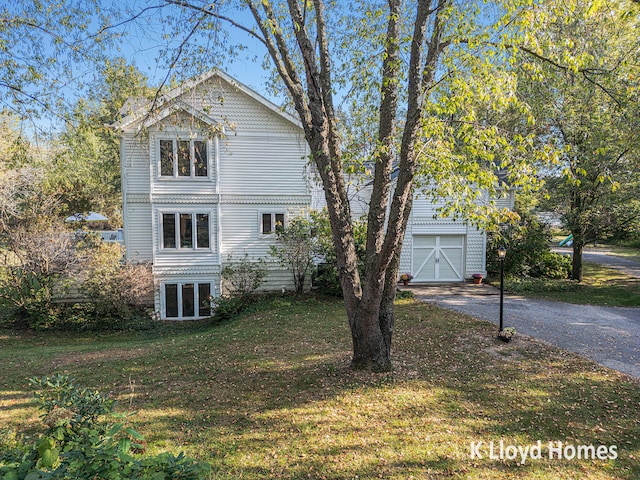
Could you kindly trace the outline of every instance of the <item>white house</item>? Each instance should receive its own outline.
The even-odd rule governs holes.
[[[220,294],[222,267],[230,256],[268,259],[269,246],[273,244],[276,222],[288,222],[288,216],[310,206],[311,198],[305,174],[308,150],[299,121],[258,94],[220,71],[214,70],[180,86],[158,99],[155,105],[145,104],[134,109],[114,125],[121,131],[121,157],[124,233],[127,259],[151,262],[156,285],[155,308],[162,319],[190,319],[209,316],[208,296]],[[266,288],[293,288],[291,275],[271,262]]]
[[[208,298],[221,293],[221,272],[227,259],[247,256],[266,259],[269,271],[265,289],[293,289],[292,276],[270,260],[269,247],[275,240],[274,230],[277,223],[287,224],[290,216],[309,208],[322,208],[325,196],[314,182],[308,182],[310,175],[307,169],[308,149],[299,121],[247,87],[218,70],[213,70],[169,92],[151,104],[137,105],[114,125],[121,133],[121,156],[124,232],[127,259],[151,262],[155,284],[155,308],[162,319],[190,319],[210,316]],[[401,259],[401,272],[412,272],[415,281],[426,282],[461,281],[475,273],[485,273],[485,234],[465,223],[434,217],[437,205],[417,196],[405,239]],[[367,190],[355,189],[352,203],[354,215],[366,212],[368,199]]]

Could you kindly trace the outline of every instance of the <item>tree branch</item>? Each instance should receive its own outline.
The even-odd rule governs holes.
[[[205,14],[224,21],[236,28],[243,31],[267,46],[266,39],[257,34],[256,32],[248,28],[229,17],[222,15],[211,8],[216,4],[211,4],[204,7],[198,6],[184,0],[164,0],[165,3],[188,8],[201,12]]]

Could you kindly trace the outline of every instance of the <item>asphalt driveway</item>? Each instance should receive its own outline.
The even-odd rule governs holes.
[[[513,326],[518,333],[528,335],[567,350],[575,352],[606,366],[620,371],[640,379],[640,308],[604,307],[580,305],[540,300],[505,294],[504,301],[504,327]],[[457,284],[448,286],[426,285],[412,285],[408,287],[418,299],[498,324],[499,318],[499,290],[487,285]]]

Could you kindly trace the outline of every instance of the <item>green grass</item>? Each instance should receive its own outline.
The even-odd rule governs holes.
[[[583,266],[583,281],[579,283],[568,280],[540,279],[510,280],[505,281],[505,288],[513,293],[539,298],[566,302],[571,303],[607,306],[640,307],[640,279],[636,279],[617,270],[593,263],[585,262]]]
[[[146,436],[149,451],[182,451],[212,464],[217,479],[303,479],[435,478],[484,479],[634,479],[640,477],[640,384],[619,373],[597,366],[582,358],[519,336],[507,345],[495,340],[495,326],[462,315],[408,300],[398,304],[394,352],[395,372],[384,374],[371,374],[349,370],[350,339],[343,306],[335,299],[280,300],[271,310],[249,314],[220,326],[183,325],[142,334],[114,334],[99,336],[68,336],[50,333],[0,333],[0,427],[35,434],[41,429],[26,378],[59,372],[72,374],[79,383],[108,392],[119,401],[119,410],[136,411],[134,426]],[[570,444],[617,445],[619,457],[615,460],[532,460],[523,465],[513,460],[470,459],[471,442],[501,442],[524,446],[559,441]]]

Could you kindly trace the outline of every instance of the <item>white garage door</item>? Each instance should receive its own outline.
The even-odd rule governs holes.
[[[414,275],[414,281],[463,281],[464,247],[464,235],[413,235],[413,244],[412,274]]]

